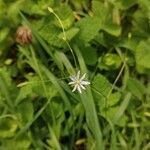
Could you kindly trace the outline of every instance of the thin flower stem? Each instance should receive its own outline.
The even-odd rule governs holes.
[[[17,87],[22,87],[28,84],[39,83],[44,83],[42,82],[47,83],[51,82],[51,80],[45,80],[43,81],[25,81],[21,83],[18,84]],[[66,79],[67,79],[71,78],[68,76],[68,77],[56,79],[59,81]]]
[[[76,69],[79,68],[77,66],[77,62],[73,51],[68,41],[67,40],[65,41],[69,48],[72,54],[74,61]]]
[[[119,72],[119,73],[116,78],[112,86],[112,87],[107,96],[107,100],[108,99],[111,93],[114,88],[122,73],[126,65],[126,62],[123,56],[122,55],[120,50],[116,48],[116,50],[120,57],[123,63],[123,64]]]
[[[121,75],[125,67],[125,63],[123,63],[123,64],[119,72],[119,73],[116,78],[112,86],[112,87],[109,92],[107,96],[107,100],[108,99],[111,93],[115,86]]]
[[[73,51],[67,39],[67,38],[63,24],[61,20],[57,14],[56,14],[52,8],[48,7],[48,9],[53,15],[54,13],[55,18],[56,17],[60,24],[63,32],[63,40],[65,41],[71,52],[74,60],[75,66],[77,69],[77,62]]]

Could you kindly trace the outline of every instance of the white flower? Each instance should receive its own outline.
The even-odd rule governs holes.
[[[87,73],[83,74],[83,77],[82,75],[80,79],[80,71],[78,71],[76,75],[70,77],[71,80],[72,81],[67,84],[74,86],[72,87],[74,87],[72,91],[73,92],[77,90],[79,93],[82,93],[82,89],[85,90],[85,87],[83,86],[88,85],[91,83],[89,82],[85,80],[84,81],[86,74]]]

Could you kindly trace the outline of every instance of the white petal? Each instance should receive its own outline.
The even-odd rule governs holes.
[[[70,76],[70,79],[73,81],[77,80],[76,79],[76,77],[74,76]]]
[[[80,82],[81,81],[85,78],[86,74],[86,73],[80,78]]]
[[[87,81],[81,81],[81,84],[84,85],[89,85],[91,83]]]
[[[72,92],[73,92],[77,89],[78,85],[76,84],[73,89]]]
[[[82,93],[80,86],[77,86],[77,91],[78,89],[79,93]]]
[[[75,81],[72,81],[67,84],[69,85],[75,84]]]
[[[85,87],[81,84],[80,83],[80,87],[85,90]]]

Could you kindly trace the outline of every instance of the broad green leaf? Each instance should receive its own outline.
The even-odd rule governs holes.
[[[97,103],[98,107],[100,112],[104,111],[102,110],[104,109],[108,106],[108,102],[107,95],[108,95],[110,91],[112,86],[110,82],[108,81],[106,77],[100,74],[97,74],[94,78],[94,79],[92,83],[93,87],[92,88],[94,93],[93,94]]]
[[[122,118],[125,113],[125,111],[127,108],[129,104],[131,97],[131,93],[128,92],[124,97],[124,98],[117,110],[117,111],[114,116],[113,119],[112,123],[113,122],[115,124]]]
[[[65,32],[66,34],[67,40],[69,40],[70,41],[75,35],[76,37],[76,35],[79,31],[79,29],[78,28],[74,28],[74,27],[70,29]],[[64,33],[61,33],[57,36],[61,39],[63,39],[64,35]]]
[[[150,58],[150,47],[149,49],[150,40],[146,41],[141,41],[138,46],[136,50],[135,56],[136,60],[136,62],[137,64],[143,66],[145,68],[150,69],[150,60],[149,62]]]
[[[56,8],[56,13],[60,19],[62,23],[64,28],[67,29],[73,24],[75,18],[74,17],[72,9],[68,6],[70,5],[63,4],[61,5],[59,6],[61,7]],[[56,25],[61,28],[62,28],[58,20],[57,19],[56,17],[55,19],[55,25]]]
[[[3,67],[4,68],[0,68],[0,76],[3,80],[8,88],[9,86],[10,88],[12,80],[11,79],[10,75],[7,70],[7,69]]]
[[[5,140],[2,146],[5,150],[11,150],[9,149],[14,150],[25,150],[29,149],[30,144],[31,146],[31,140],[25,135],[20,136],[18,139],[9,139]]]
[[[110,34],[114,36],[119,36],[121,33],[121,27],[119,25],[112,23],[109,21],[107,21],[102,27],[103,30]]]
[[[15,1],[14,3],[10,4],[7,10],[8,19],[9,18],[14,22],[12,23],[18,24],[20,20],[19,13],[19,12],[21,9],[23,5],[23,0],[18,0],[20,1]]]
[[[146,89],[142,83],[136,79],[132,78],[129,78],[128,82],[127,80],[127,87],[131,93],[135,96],[140,99],[142,98],[146,91]]]
[[[120,9],[124,9],[122,10],[127,9],[131,7],[136,4],[137,4],[138,1],[136,0],[120,0],[122,1],[118,0],[112,0],[114,5]]]
[[[94,38],[98,33],[98,32],[101,28],[101,21],[100,23],[99,18],[95,17],[86,17],[82,19],[78,22],[77,22],[76,26],[80,29],[79,35],[77,36],[79,36],[79,40],[83,41],[85,44],[86,44],[93,39],[94,39]]]
[[[18,125],[17,120],[16,120],[12,118],[7,117],[5,118],[0,118],[0,138],[9,138],[14,136],[16,131],[18,127]]]
[[[42,29],[39,30],[39,33],[44,40],[50,44],[50,45],[55,46],[60,48],[65,46],[65,41],[59,37],[62,32],[62,30],[57,27],[56,26],[52,24],[50,24],[43,26]]]
[[[1,9],[0,14],[0,19],[4,17],[6,10],[6,5],[3,0],[0,0],[0,11]]]
[[[38,1],[37,2],[37,3],[40,9],[43,10],[47,10],[47,9],[49,6],[53,6],[54,4],[54,0],[40,0]]]
[[[107,118],[111,120],[113,122],[114,117],[117,113],[119,108],[119,106],[115,106],[117,107],[112,107],[108,108],[108,110],[103,112],[104,114],[103,115]],[[128,117],[124,114],[123,116],[122,114],[122,118],[121,116],[118,121],[115,123],[118,125],[124,127],[126,124],[128,120]]]
[[[93,86],[96,91],[94,92],[98,91],[96,92],[99,92],[99,96],[102,97],[106,98],[111,89],[112,85],[111,84],[106,77],[101,74],[97,74],[94,78],[93,83],[92,81]]]
[[[113,6],[105,4],[99,1],[94,0],[93,2],[92,0],[92,9],[96,17],[99,18],[99,21],[98,21],[101,25],[101,29],[102,29],[108,33],[114,36],[119,36],[121,33],[121,26],[118,25],[116,21],[116,24],[113,18]],[[117,18],[115,17],[114,17],[115,19]]]
[[[8,106],[9,105],[11,107],[13,107],[14,100],[16,97],[18,93],[18,90],[14,84],[13,82],[12,84],[12,80],[10,75],[6,68],[0,68],[0,88],[1,94],[4,98],[6,101]]]
[[[132,31],[134,36],[135,35],[137,37],[139,37],[142,41],[142,39],[149,38],[150,31],[149,24],[150,10],[148,12],[147,8],[146,10],[143,8],[142,8],[138,10],[134,13],[132,22],[133,26]],[[149,14],[146,13],[149,12]]]
[[[107,106],[110,107],[108,106],[113,106],[117,104],[119,101],[121,97],[121,93],[117,92],[110,94],[109,98],[107,102]]]
[[[22,124],[25,124],[33,119],[33,115],[34,111],[33,106],[31,101],[24,100],[24,101],[19,104],[18,105],[16,109],[18,119],[19,119]]]
[[[0,29],[0,42],[1,42],[6,39],[6,38],[8,35],[10,30],[8,30],[10,29],[6,27],[2,29]]]
[[[85,46],[85,48],[83,45],[81,50],[85,63],[88,65],[94,65],[97,61],[97,53],[95,49],[89,46]]]
[[[128,37],[124,37],[118,42],[117,46],[120,47],[126,48],[132,51],[132,52],[136,52],[135,51],[139,43],[140,39],[134,36],[133,38],[132,33],[129,33]],[[130,36],[132,37],[129,37]]]
[[[143,65],[141,65],[137,64],[136,67],[137,72],[141,74],[148,74],[149,76],[150,72],[150,69],[148,68],[143,67]]]
[[[94,14],[95,15],[100,17],[100,19],[105,20],[102,18],[105,18],[107,14],[107,10],[108,12],[106,4],[104,7],[104,3],[102,1],[94,0],[92,2],[92,10]]]
[[[45,15],[46,13],[46,11],[44,11],[48,9],[46,8],[52,3],[48,2],[46,4],[46,1],[44,5],[44,1],[40,1],[36,2],[31,0],[32,1],[24,1],[23,5],[27,6],[26,7],[22,7],[22,9],[21,10],[26,13],[30,15]],[[40,4],[43,3],[42,5]]]

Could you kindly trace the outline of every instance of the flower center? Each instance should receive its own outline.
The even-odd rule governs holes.
[[[80,84],[80,80],[77,80],[76,83],[77,84],[79,85]]]

